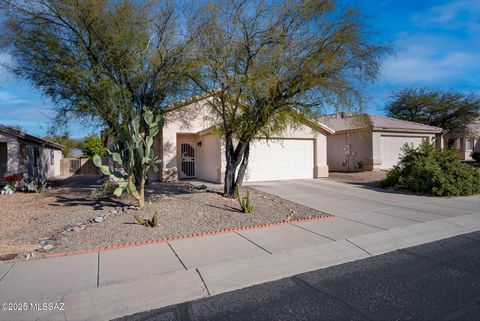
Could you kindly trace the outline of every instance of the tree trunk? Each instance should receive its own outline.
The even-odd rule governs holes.
[[[145,204],[144,199],[144,188],[140,188],[139,191],[139,196],[137,200],[137,204],[139,208],[143,208]]]
[[[224,197],[234,198],[236,195],[236,187],[238,182],[236,173],[238,167],[241,163],[243,164],[244,155],[247,150],[249,151],[249,142],[242,141],[238,143],[235,149],[233,147],[233,141],[231,135],[230,137],[226,136],[226,166],[224,186]],[[241,174],[241,178],[240,182],[242,182],[243,178],[248,162],[248,153],[242,173],[239,170],[239,174]]]
[[[138,190],[138,196],[139,196],[137,200],[138,206],[139,208],[143,208],[145,204],[144,199],[145,201],[145,177],[140,180],[139,192]]]
[[[236,180],[235,187],[235,189],[237,185],[240,186],[243,184],[244,177],[249,161],[250,142],[247,142],[246,145],[245,150],[243,154],[243,157],[242,162],[239,169]]]
[[[230,134],[226,134],[225,137],[225,150],[226,164],[224,182],[224,197],[232,197],[230,192],[232,188],[232,186],[231,186],[234,182],[235,170],[233,167],[233,161],[232,159],[234,155],[233,142],[232,136]]]

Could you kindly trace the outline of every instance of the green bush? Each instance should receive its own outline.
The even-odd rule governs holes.
[[[472,153],[472,157],[475,161],[480,162],[480,151],[475,151]]]
[[[431,144],[424,142],[418,148],[414,148],[406,144],[403,148],[403,154],[398,165],[394,167],[380,185],[385,188],[395,188],[407,190],[419,193],[440,196],[452,196],[471,195],[480,193],[480,171],[467,164],[463,164],[458,158],[454,150],[438,150]]]
[[[103,143],[100,137],[98,136],[91,135],[86,138],[82,144],[82,148],[85,155],[90,158],[97,154],[100,156],[104,156],[106,153],[106,149],[103,145]]]

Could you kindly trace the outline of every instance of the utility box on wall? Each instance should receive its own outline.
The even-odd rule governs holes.
[[[350,144],[346,144],[344,147],[344,152],[346,156],[349,156],[351,153],[351,146]]]

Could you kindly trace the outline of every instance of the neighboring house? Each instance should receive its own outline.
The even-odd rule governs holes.
[[[165,117],[165,125],[161,133],[154,141],[154,150],[162,162],[159,172],[149,171],[149,180],[170,180],[194,178],[219,183],[223,181],[225,166],[225,155],[223,138],[214,133],[207,100],[203,99],[193,100],[184,103],[175,110],[168,113]],[[244,180],[248,182],[267,180],[326,177],[328,176],[327,156],[326,152],[327,136],[335,133],[330,128],[314,121],[305,120],[305,124],[298,127],[285,130],[282,134],[268,140],[260,138],[253,141],[250,148],[250,154],[248,168]]]
[[[398,163],[402,151],[402,147],[407,143],[417,147],[424,140],[431,142],[436,141],[439,148],[441,144],[441,128],[376,115],[366,114],[339,113],[331,116],[322,117],[318,120],[336,132],[328,137],[327,148],[327,164],[332,171],[357,171],[388,170]]]
[[[480,152],[480,120],[467,125],[466,132],[461,134],[449,133],[444,136],[444,144],[445,148],[452,148],[454,147],[457,151],[458,155],[461,160],[472,160],[472,154],[475,150]]]
[[[0,181],[3,181],[5,176],[14,175],[22,175],[25,177],[39,177],[46,178],[60,175],[60,161],[62,157],[61,150],[65,147],[61,145],[23,132],[6,126],[0,125]]]

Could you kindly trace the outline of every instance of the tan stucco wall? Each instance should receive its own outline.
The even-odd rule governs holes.
[[[48,178],[60,175],[60,160],[62,155],[60,151],[51,148],[47,146],[43,146],[31,144],[28,145],[29,151],[29,163],[33,165],[33,150],[35,146],[39,146],[40,157],[38,161],[38,166],[34,170],[34,175],[38,175],[45,178]],[[52,155],[53,157],[53,166],[52,163]]]
[[[220,174],[222,171],[222,164],[221,160],[222,156],[221,143],[221,138],[212,134],[207,134],[199,137],[198,136],[197,143],[201,142],[201,146],[197,144],[197,159],[196,174],[198,179],[201,179],[214,182],[221,182],[222,178]]]
[[[54,150],[54,165],[52,169],[52,176],[59,176],[61,173],[61,160],[63,157],[62,152],[59,150]]]
[[[366,131],[348,132],[340,133],[328,136],[327,139],[327,163],[330,170],[337,171],[346,171],[371,170],[372,166],[372,133],[370,130]],[[350,145],[350,155],[346,155],[345,150],[344,151],[345,145]],[[362,169],[357,167],[357,162],[362,163]]]
[[[162,177],[163,180],[175,180],[178,178],[178,174],[177,143],[177,134],[197,133],[211,126],[212,123],[209,117],[208,108],[205,104],[206,103],[199,102],[186,106],[178,110],[168,113],[165,118],[165,124],[162,131],[162,134],[158,136],[159,146],[163,146],[161,155],[162,163],[161,165],[162,169],[159,178]]]

